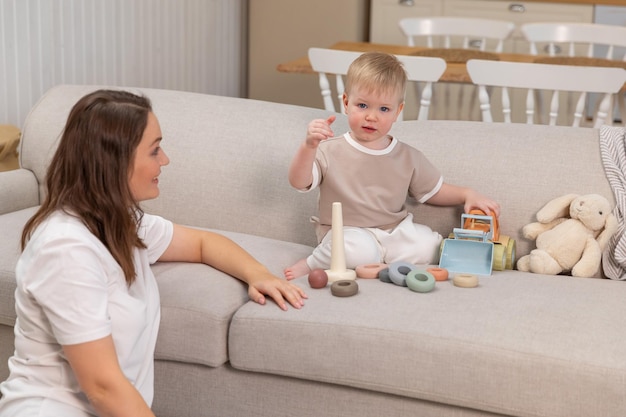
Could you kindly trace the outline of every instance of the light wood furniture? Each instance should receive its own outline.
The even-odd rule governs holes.
[[[12,125],[0,125],[0,172],[3,171],[13,170],[19,168],[18,155],[17,149],[20,141],[21,133],[17,127]]]
[[[418,46],[411,47],[399,44],[384,44],[365,42],[340,41],[329,47],[332,49],[361,52],[370,51],[378,51],[390,53],[398,55],[406,55],[421,54],[424,56],[434,56],[438,55],[447,61],[447,65],[446,70],[439,81],[453,82],[471,83],[471,79],[467,73],[465,62],[459,61],[454,61],[455,57],[446,56],[446,52],[439,49],[431,49],[426,47]],[[276,68],[279,72],[290,73],[312,74],[315,73],[307,56],[303,56],[293,60],[278,64]],[[533,62],[536,57],[528,54],[498,53],[497,58],[504,61]]]
[[[409,55],[420,54],[423,56],[439,56],[446,60],[447,64],[446,70],[439,81],[467,83],[473,83],[466,69],[466,61],[455,61],[453,57],[446,56],[445,50],[437,49],[432,49],[418,46],[412,47],[404,45],[393,45],[364,42],[339,41],[328,48],[332,49],[361,52],[370,51],[378,51],[390,53],[398,55]],[[315,74],[307,55],[289,61],[278,64],[276,70],[284,73]],[[535,62],[543,58],[528,54],[508,53],[496,53],[495,55],[499,61],[522,62]],[[574,64],[584,66],[592,64],[599,66],[616,66],[626,68],[626,63],[618,61],[613,61],[598,59],[592,61],[584,60],[579,60]]]
[[[512,123],[511,110],[510,89],[514,88],[527,90],[525,105],[526,123],[531,124],[539,123],[553,125],[557,125],[557,117],[561,120],[560,124],[569,124],[575,127],[580,127],[586,118],[584,114],[585,98],[588,93],[602,93],[600,103],[591,122],[594,128],[606,123],[613,124],[608,117],[611,109],[611,96],[622,88],[626,80],[626,69],[622,68],[599,67],[479,60],[468,60],[467,65],[468,73],[479,89],[480,107],[482,111],[483,121],[490,122],[494,121],[492,114],[492,101],[497,91],[501,91],[501,101],[502,121]],[[546,114],[542,114],[543,107],[536,105],[535,92],[550,92],[549,108]],[[573,107],[570,99],[569,92],[578,93]],[[560,99],[566,93],[565,100]],[[500,87],[495,89],[490,87]]]

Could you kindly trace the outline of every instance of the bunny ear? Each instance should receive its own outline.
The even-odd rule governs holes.
[[[569,218],[569,210],[570,204],[580,195],[576,194],[568,194],[563,196],[555,198],[549,202],[542,208],[537,212],[537,220],[542,223],[547,223],[554,220],[558,218]]]
[[[618,231],[619,225],[617,218],[611,213],[607,218],[605,224],[604,229],[596,239],[602,251],[606,248],[611,237]]]

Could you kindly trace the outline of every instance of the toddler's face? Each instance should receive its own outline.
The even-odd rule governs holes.
[[[387,135],[402,109],[404,104],[401,92],[393,90],[371,91],[361,88],[355,85],[349,95],[344,94],[343,100],[353,138],[362,145],[372,149],[384,149],[389,143]]]

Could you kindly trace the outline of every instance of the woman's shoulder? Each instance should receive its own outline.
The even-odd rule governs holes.
[[[41,245],[48,244],[55,242],[60,245],[75,245],[77,242],[92,243],[100,242],[89,230],[79,217],[70,213],[60,210],[58,210],[52,213],[39,224],[34,231],[29,241],[29,244],[37,244]]]

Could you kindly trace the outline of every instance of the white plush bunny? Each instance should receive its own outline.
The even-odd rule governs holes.
[[[525,226],[522,231],[524,236],[529,239],[536,239],[536,249],[532,250],[530,254],[520,258],[517,263],[518,270],[551,275],[571,272],[572,277],[591,277],[598,276],[603,251],[606,247],[611,236],[617,231],[618,225],[609,202],[605,197],[595,194],[581,195],[569,194],[557,198],[547,203],[537,214],[537,222],[531,223]]]

